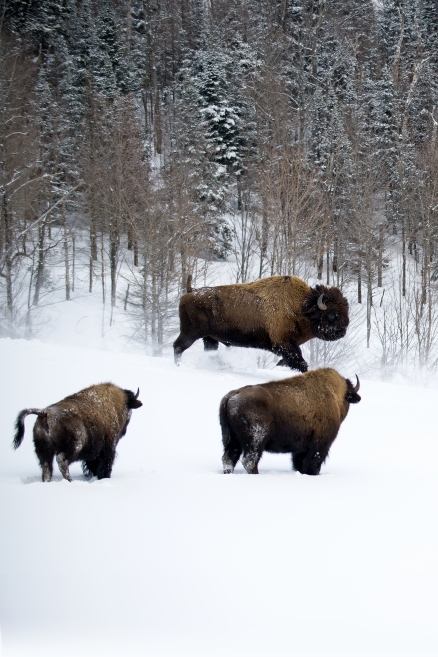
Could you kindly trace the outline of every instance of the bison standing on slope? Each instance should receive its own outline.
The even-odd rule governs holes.
[[[318,285],[312,288],[296,276],[273,276],[250,283],[192,289],[190,275],[187,282],[187,293],[182,296],[179,307],[180,323],[180,334],[173,344],[175,361],[178,365],[182,354],[199,338],[203,338],[205,350],[217,350],[219,342],[229,346],[251,347],[270,351],[281,357],[280,363],[306,373],[308,366],[302,355],[300,346],[312,338],[319,338],[326,341],[333,341],[344,337],[349,323],[348,302],[337,287]]]
[[[232,472],[243,451],[241,462],[249,474],[258,474],[258,463],[264,451],[275,453],[292,453],[293,468],[303,474],[317,475],[329,452],[330,448],[338,433],[340,426],[348,412],[350,403],[358,403],[361,398],[358,394],[360,384],[358,377],[356,387],[332,368],[322,368],[298,376],[258,385],[251,385],[229,392],[222,400],[220,406],[220,421],[224,448],[223,467],[225,475]]]
[[[13,444],[14,450],[20,446],[24,436],[24,420],[27,415],[34,414],[38,416],[33,429],[35,451],[42,469],[42,482],[51,481],[53,469],[53,459],[55,455],[62,476],[70,482],[69,464],[75,461],[81,461],[84,474],[102,479],[110,477],[118,443],[121,437],[125,435],[131,416],[132,410],[142,406],[142,402],[138,399],[139,389],[136,394],[129,390],[124,390],[110,383],[105,383],[91,386],[56,403],[43,409],[26,409],[20,412],[16,421],[16,432]]]

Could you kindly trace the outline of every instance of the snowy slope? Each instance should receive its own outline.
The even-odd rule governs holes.
[[[288,375],[286,370],[252,370],[246,366],[244,350],[231,350],[205,356],[196,348],[184,355],[182,367],[176,368],[170,359],[6,339],[0,341],[2,420],[2,440],[0,444],[1,608],[2,653],[5,657],[50,655],[181,655],[346,654],[436,655],[438,651],[438,560],[437,391],[362,380],[362,402],[352,407],[319,478],[292,473],[288,455],[264,455],[258,476],[248,476],[239,464],[234,475],[221,475],[221,442],[217,411],[222,395],[233,388]],[[144,407],[134,412],[126,437],[121,440],[111,480],[85,480],[78,465],[71,466],[74,483],[63,481],[55,468],[54,482],[42,485],[31,439],[32,416],[26,420],[26,434],[20,450],[12,451],[13,423],[18,411],[28,406],[43,407],[89,384],[108,380],[133,390],[139,386]]]

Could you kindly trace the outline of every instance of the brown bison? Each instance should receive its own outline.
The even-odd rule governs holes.
[[[338,288],[319,285],[312,288],[296,276],[273,276],[250,283],[192,289],[190,275],[187,281],[187,293],[182,296],[179,307],[180,323],[180,334],[173,344],[175,361],[178,365],[182,354],[199,338],[203,338],[205,350],[217,350],[219,342],[229,346],[251,347],[270,351],[281,357],[279,364],[304,372],[309,368],[302,355],[300,345],[315,337],[328,341],[337,340],[345,336],[349,321],[347,300]]]
[[[361,398],[358,394],[360,384],[357,376],[356,387],[332,368],[323,368],[289,378],[258,385],[251,385],[229,392],[222,400],[220,406],[220,421],[224,448],[223,461],[224,474],[232,473],[243,451],[241,462],[249,474],[258,474],[258,463],[264,451],[275,453],[291,453],[293,468],[303,474],[317,475],[328,454],[330,448],[338,433],[340,426],[348,412],[350,403],[358,403]]]
[[[88,476],[95,476],[99,479],[110,477],[116,453],[116,447],[121,437],[125,435],[131,416],[132,410],[142,406],[142,402],[138,399],[139,389],[136,394],[129,390],[124,390],[108,382],[91,386],[56,403],[43,409],[25,409],[19,413],[15,425],[16,431],[13,443],[14,450],[21,445],[25,431],[24,420],[27,415],[34,414],[38,416],[33,429],[35,451],[42,469],[42,482],[51,481],[53,469],[53,459],[55,455],[62,476],[70,482],[69,464],[75,461],[82,461],[83,472]]]

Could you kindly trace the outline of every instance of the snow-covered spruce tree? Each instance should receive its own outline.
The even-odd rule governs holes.
[[[203,174],[198,180],[199,200],[203,203],[206,213],[206,218],[210,225],[211,253],[217,257],[224,257],[229,249],[230,234],[226,223],[221,218],[224,208],[224,202],[242,173],[244,160],[243,111],[243,101],[238,101],[229,79],[232,60],[220,47],[216,39],[208,31],[204,36],[199,50],[189,55],[181,72],[180,100],[177,105],[177,109],[188,116],[186,141],[202,160],[201,169],[197,163],[198,170]]]
[[[436,95],[432,61],[433,51],[427,49],[427,35],[428,27],[423,17],[420,0],[384,0],[379,12],[380,46],[384,58],[390,64],[396,103],[396,111],[398,115],[399,131],[405,141],[409,132],[415,141],[421,140],[428,131],[427,124],[430,132],[432,125],[430,115]]]
[[[32,49],[36,55],[53,51],[53,42],[57,35],[66,34],[68,27],[67,19],[71,16],[73,8],[72,0],[47,0],[40,2],[29,0],[8,0],[2,2],[1,8],[7,25],[11,30],[25,39],[26,47]]]
[[[150,117],[150,109],[148,106],[148,71],[150,27],[148,23],[145,3],[141,0],[134,0],[131,4],[128,19],[126,39],[126,69],[124,79],[124,84],[126,89],[141,97],[145,114],[145,125],[148,125]]]
[[[202,119],[199,113],[197,92],[190,77],[183,75],[178,85],[178,99],[173,108],[174,112],[170,123],[169,142],[162,172],[166,193],[169,200],[169,208],[174,228],[173,235],[173,244],[178,257],[177,267],[180,271],[181,289],[185,289],[187,274],[191,272],[196,258],[201,255],[208,258],[221,256],[228,249],[226,227],[222,219],[227,191],[226,169],[210,156],[209,147],[202,129]]]
[[[348,42],[350,46],[354,49],[355,55],[359,64],[368,63],[375,57],[376,51],[376,4],[371,0],[335,0],[326,4],[327,19],[329,29],[336,33],[339,38]]]
[[[230,62],[226,54],[208,32],[203,37],[199,50],[194,53],[190,66],[190,70],[197,93],[199,110],[202,120],[201,124],[210,153],[217,163],[226,166],[228,170],[237,170],[241,165],[241,157],[239,151],[239,115],[236,108],[227,76],[227,67]]]
[[[100,93],[104,98],[113,99],[116,93],[117,83],[115,68],[115,59],[117,55],[117,45],[115,31],[114,18],[106,2],[101,3],[99,14],[95,17],[90,0],[86,0],[83,5],[81,14],[85,19],[82,27],[84,31],[80,41],[81,49],[80,54],[82,55],[87,78],[93,92]],[[82,28],[78,23],[78,29]]]

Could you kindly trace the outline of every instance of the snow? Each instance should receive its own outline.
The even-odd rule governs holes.
[[[98,350],[93,336],[91,347],[36,341],[0,339],[2,420],[0,455],[0,525],[2,529],[0,599],[2,654],[6,657],[38,656],[117,655],[437,655],[438,646],[438,506],[436,390],[361,379],[362,403],[352,406],[319,477],[310,477],[291,472],[289,455],[264,455],[257,476],[247,475],[239,462],[233,475],[222,475],[222,449],[218,415],[220,398],[231,389],[289,375],[286,369],[250,369],[247,351],[234,349],[205,354],[196,346],[186,352],[178,369],[170,358],[155,358],[136,353]],[[11,446],[15,417],[25,407],[43,407],[89,385],[107,380],[139,392],[144,406],[134,411],[126,436],[121,440],[111,480],[85,480],[78,463],[70,466],[73,483],[62,480],[55,462],[53,482],[44,485],[33,449],[31,429],[35,416],[28,417],[23,444],[15,453]],[[355,372],[341,371],[351,379]]]

